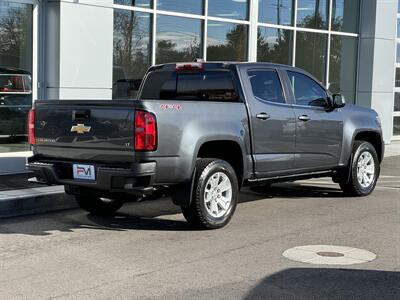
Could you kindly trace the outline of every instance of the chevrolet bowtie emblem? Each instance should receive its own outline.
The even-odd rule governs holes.
[[[75,132],[79,134],[82,134],[90,132],[91,128],[91,126],[86,126],[83,124],[77,124],[76,126],[72,126],[71,128],[71,132]]]

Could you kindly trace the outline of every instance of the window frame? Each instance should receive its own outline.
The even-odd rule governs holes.
[[[257,67],[253,68],[248,68],[244,71],[247,77],[247,81],[249,82],[249,90],[253,98],[260,102],[275,105],[290,105],[292,104],[288,98],[286,94],[286,91],[283,78],[282,78],[280,73],[278,69],[277,68],[269,67]],[[284,101],[283,103],[269,101],[258,97],[254,94],[250,79],[248,73],[252,71],[271,71],[276,73],[281,89],[282,93],[282,97]]]
[[[323,85],[315,78],[310,74],[302,71],[303,70],[298,69],[292,70],[294,69],[285,69],[284,71],[286,75],[287,85],[288,90],[289,88],[289,93],[291,94],[292,102],[293,106],[296,107],[308,108],[320,110],[325,110],[330,109],[331,105],[331,94],[328,89],[326,89],[324,85]],[[315,83],[323,90],[326,96],[325,100],[326,104],[325,106],[314,106],[298,104],[296,100],[296,97],[294,92],[292,86],[290,79],[289,72],[294,73],[301,74]]]

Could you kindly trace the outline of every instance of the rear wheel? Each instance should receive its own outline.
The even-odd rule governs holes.
[[[350,196],[366,196],[370,194],[375,188],[380,171],[380,166],[378,157],[375,149],[372,144],[364,141],[355,141],[353,149],[353,157],[350,168],[351,168],[350,173],[349,181],[346,183],[339,184],[344,193]]]
[[[115,199],[104,198],[96,195],[91,195],[83,194],[81,195],[76,195],[75,198],[79,206],[84,210],[93,214],[98,215],[112,215],[123,206],[124,202],[123,200]]]
[[[225,161],[217,159],[198,159],[196,166],[196,171],[193,191],[192,202],[189,207],[182,207],[182,211],[185,218],[190,224],[198,228],[207,229],[214,229],[221,228],[228,224],[233,215],[236,208],[238,196],[238,183],[236,174],[230,164]]]

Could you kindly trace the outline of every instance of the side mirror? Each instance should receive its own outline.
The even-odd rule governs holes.
[[[343,95],[339,94],[334,94],[332,95],[333,103],[333,107],[336,108],[341,108],[345,106],[346,104],[345,97]]]

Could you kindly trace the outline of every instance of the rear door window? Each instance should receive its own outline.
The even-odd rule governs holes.
[[[285,103],[285,101],[280,81],[278,76],[275,70],[249,70],[248,74],[252,89],[253,95],[260,100],[277,103]]]
[[[149,73],[144,84],[141,95],[141,99],[148,100],[177,100],[200,101],[212,101],[235,102],[239,101],[233,80],[232,74],[229,70],[224,71],[184,72],[179,72],[157,71]]]

